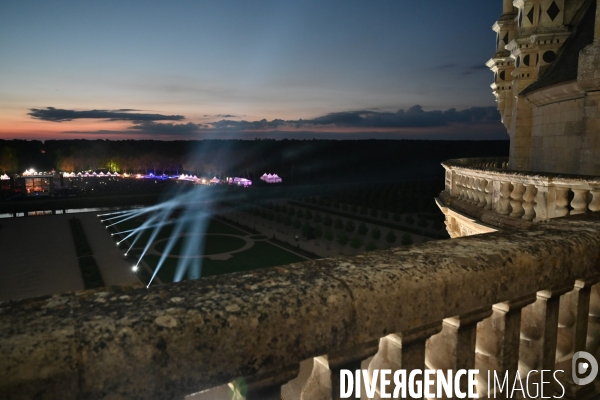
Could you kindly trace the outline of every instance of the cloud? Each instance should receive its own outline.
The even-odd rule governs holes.
[[[239,116],[228,114],[221,114],[211,115],[205,114],[204,117],[208,117],[225,118],[239,118]]]
[[[117,130],[71,131],[63,131],[63,133],[70,134],[101,135],[151,136],[154,137],[162,136],[167,137],[188,137],[195,136],[203,132],[203,129],[207,129],[207,126],[200,124],[188,123],[184,124],[160,123],[149,121],[147,122],[142,122],[131,126],[123,130]]]
[[[482,64],[477,64],[470,67],[466,70],[461,73],[461,75],[469,75],[476,72],[481,71],[488,71],[489,69],[486,65]]]
[[[161,135],[184,136],[194,135],[202,132],[202,130],[208,126],[200,124],[195,124],[190,122],[186,124],[158,123],[150,121],[139,123],[128,128],[128,131],[133,131],[139,133],[154,135]]]
[[[435,70],[443,70],[452,69],[458,67],[458,64],[454,63],[449,63],[451,64],[444,64],[436,66],[431,69]]]
[[[258,121],[244,121],[222,120],[208,124],[215,129],[224,130],[270,130],[282,128],[308,129],[312,127],[321,127],[362,128],[366,129],[389,128],[426,127],[442,126],[459,122],[469,123],[486,122],[500,122],[500,115],[495,107],[474,107],[458,112],[454,107],[445,111],[438,110],[426,111],[418,104],[406,110],[401,109],[396,112],[382,112],[370,110],[349,111],[332,113],[312,119],[286,120],[276,119],[269,122],[265,119]]]
[[[276,119],[269,121],[265,119],[254,121],[223,119],[217,121],[202,123],[181,123],[134,120],[132,125],[124,130],[97,130],[92,132],[70,131],[63,133],[76,134],[105,135],[142,136],[167,139],[236,138],[245,139],[257,137],[266,138],[330,138],[347,139],[380,138],[421,138],[425,139],[442,138],[475,138],[482,132],[493,132],[495,139],[506,134],[505,128],[500,122],[500,115],[495,107],[473,107],[459,111],[453,108],[444,111],[440,110],[425,111],[421,105],[415,105],[405,110],[401,109],[395,112],[381,111],[370,109],[329,113],[315,118],[291,120]]]
[[[28,114],[33,118],[54,122],[61,122],[70,121],[76,119],[100,119],[114,121],[152,121],[169,120],[176,121],[185,119],[180,115],[173,115],[169,116],[160,114],[134,113],[130,111],[139,111],[131,109],[107,110],[91,110],[81,111],[61,109],[57,109],[53,107],[47,107],[43,109],[32,108]]]

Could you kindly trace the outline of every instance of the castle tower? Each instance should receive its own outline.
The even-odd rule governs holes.
[[[508,0],[503,1],[503,14],[493,27],[497,35],[496,54],[486,63],[494,73],[495,78],[492,87],[498,103],[498,108],[511,139],[509,168],[517,170],[530,170],[538,167],[535,161],[539,157],[531,151],[538,143],[534,143],[535,118],[534,113],[534,104],[524,96],[526,91],[532,91],[539,88],[539,80],[556,60],[568,38],[573,34],[586,12],[594,8],[590,1],[582,0]],[[534,83],[538,83],[537,87],[531,88]]]

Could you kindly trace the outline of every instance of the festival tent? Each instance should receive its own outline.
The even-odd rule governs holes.
[[[270,174],[264,173],[261,177],[260,179],[268,183],[278,183],[282,182],[282,179],[276,174]]]

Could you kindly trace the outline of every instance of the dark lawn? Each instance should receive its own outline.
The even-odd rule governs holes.
[[[207,258],[202,259],[203,262],[201,276],[209,276],[276,266],[305,261],[305,259],[268,242],[258,240],[250,249],[234,254],[229,260],[211,260]],[[241,238],[207,235],[206,240],[206,254],[214,254],[231,251],[241,247],[246,243]],[[211,234],[223,234],[244,236],[249,234],[211,218],[207,232]],[[162,282],[172,282],[178,261],[179,259],[168,257],[161,268],[157,275]],[[139,227],[143,222],[144,218],[138,218],[125,221],[111,228],[111,232],[123,231]],[[140,247],[144,246],[150,238],[152,229],[150,229],[139,238],[134,246],[138,249],[132,249],[129,253],[134,259],[141,254]],[[157,240],[168,238],[172,234],[173,227],[169,225],[162,228],[155,238]],[[154,270],[161,256],[146,254],[143,259]],[[171,254],[179,254],[182,240],[178,240]],[[167,241],[157,244],[157,250],[164,250]],[[123,243],[120,247],[125,250],[130,246]],[[252,237],[258,239],[264,239],[264,236],[253,235]],[[133,237],[127,239],[131,241]]]

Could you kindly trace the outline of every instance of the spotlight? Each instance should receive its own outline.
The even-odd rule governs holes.
[[[135,272],[137,272],[138,268],[138,266],[136,265],[132,267],[132,271]]]
[[[111,237],[115,236],[113,235],[115,234],[111,233]]]

